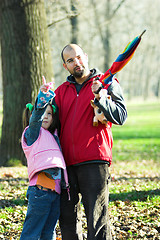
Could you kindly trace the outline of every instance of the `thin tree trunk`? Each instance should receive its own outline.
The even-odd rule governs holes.
[[[72,15],[73,15],[71,18],[70,17],[71,25],[71,29],[72,27],[71,32],[72,36],[71,37],[71,43],[73,43],[77,44],[78,40],[77,38],[78,36],[78,17],[75,13],[76,13],[77,9],[76,10],[75,0],[71,0],[71,9],[73,13]],[[75,17],[74,15],[75,14]]]

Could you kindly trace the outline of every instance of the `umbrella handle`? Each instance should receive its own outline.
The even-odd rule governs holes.
[[[141,34],[139,37],[140,39],[142,36],[146,31],[146,28]]]

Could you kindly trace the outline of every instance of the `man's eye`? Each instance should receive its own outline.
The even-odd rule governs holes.
[[[66,62],[71,63],[73,62],[73,59],[70,59]]]

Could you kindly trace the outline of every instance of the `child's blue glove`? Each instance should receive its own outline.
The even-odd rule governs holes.
[[[50,90],[46,93],[45,93],[41,91],[39,91],[39,93],[37,97],[37,106],[35,107],[40,108],[44,108],[47,104],[52,102],[53,98],[55,97],[55,93],[51,90]]]

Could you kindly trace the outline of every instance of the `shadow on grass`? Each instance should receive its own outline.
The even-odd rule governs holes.
[[[110,201],[118,201],[116,200],[125,201],[146,201],[149,197],[149,199],[155,196],[160,196],[160,189],[154,189],[156,190],[142,191],[136,191],[117,193],[116,194],[110,193]],[[27,206],[27,201],[25,197],[26,196],[18,196],[16,199],[13,195],[12,198],[10,195],[10,199],[1,196],[0,203],[0,208],[19,206]],[[23,181],[24,184],[21,185],[22,188],[27,185],[28,185],[28,178],[12,178],[8,179],[0,179],[0,183],[1,182],[7,181],[10,182],[10,185],[16,185],[21,181]],[[154,178],[145,178],[147,177],[139,178],[138,177],[132,178],[134,177],[130,178],[123,177],[115,180],[114,181],[126,179],[124,180],[138,179],[149,180],[160,180],[160,178],[156,177]]]
[[[116,200],[125,201],[144,201],[144,202],[151,198],[155,196],[160,196],[160,189],[154,189],[156,190],[142,191],[137,191],[125,192],[121,193],[113,194],[112,193],[109,195],[110,201],[118,201]],[[5,198],[0,200],[0,208],[10,207],[19,206],[27,206],[27,199],[25,198],[19,198],[5,199]]]
[[[112,181],[114,182],[123,180],[128,181],[133,180],[137,180],[152,181],[160,181],[160,177],[155,176],[157,177],[139,177],[135,176],[137,177],[120,177],[113,180]]]
[[[156,134],[156,133],[153,135],[141,135],[140,133],[135,135],[135,134],[130,133],[132,134],[117,135],[113,133],[114,139],[115,140],[125,140],[140,139],[154,139],[159,140],[159,133]]]
[[[0,188],[1,192],[0,201],[0,208],[10,207],[21,206],[27,205],[27,201],[24,192],[23,195],[21,189],[24,190],[24,188],[28,189],[28,178],[3,178],[1,179],[0,180]],[[15,196],[16,189],[18,193],[16,194],[19,195],[15,197],[14,194]],[[9,183],[5,186],[5,182]],[[13,190],[14,188],[14,192]]]
[[[12,178],[8,177],[10,178],[4,178],[0,179],[0,182],[6,182],[4,181],[11,182],[16,181],[17,182],[21,181],[28,182],[28,178],[19,178],[21,177],[17,178]]]
[[[113,194],[111,192],[110,197],[110,201],[114,201],[118,200],[123,201],[145,201],[149,198],[151,198],[155,196],[160,196],[160,189],[154,189],[156,190],[142,191],[134,191],[121,193]]]
[[[27,206],[27,202],[28,203],[26,199],[17,198],[7,199],[3,198],[5,199],[1,199],[0,202],[0,208],[3,208],[8,207],[6,208],[10,207],[21,206]]]

